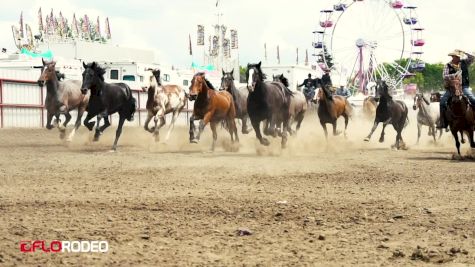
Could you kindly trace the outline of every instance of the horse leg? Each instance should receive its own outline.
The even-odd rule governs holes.
[[[385,142],[384,141],[385,131],[386,126],[389,124],[389,120],[383,123],[383,127],[379,141],[381,143]]]
[[[464,144],[465,144],[465,140],[464,133],[463,131],[460,131],[461,137],[461,143]]]
[[[171,133],[174,128],[174,125],[177,118],[178,118],[179,112],[180,111],[176,110],[173,113],[171,123],[168,128],[168,130],[165,140],[166,142],[170,137]]]
[[[98,141],[100,136],[101,134],[102,136],[103,131],[110,126],[110,121],[109,123],[108,114],[106,110],[105,112],[98,114],[97,119],[96,130],[94,138],[94,141]],[[103,117],[104,121],[104,125],[103,125],[100,127],[99,128],[100,122],[100,121]]]
[[[333,123],[332,121],[333,135],[336,136],[340,133],[337,131],[337,124],[336,119]]]
[[[78,112],[74,127],[68,137],[66,141],[71,142],[75,134],[75,133],[78,129],[81,123],[81,121],[83,114],[85,110],[85,108],[83,107],[79,107],[78,110]]]
[[[375,119],[374,124],[369,134],[369,135],[363,140],[367,142],[370,141],[372,135],[376,129],[379,123],[379,121],[378,123]]]
[[[148,132],[153,133],[154,129],[150,129],[148,126],[152,118],[154,117],[152,113],[150,111],[147,113],[147,117],[144,124],[144,129]]]
[[[434,124],[432,124],[428,127],[430,127],[432,134],[434,142],[435,143],[437,142],[436,135],[436,130]]]
[[[250,130],[248,127],[248,123],[247,125],[249,117],[250,116],[246,115],[244,116],[243,116],[241,120],[242,122],[242,132],[243,134],[247,134],[251,131]]]
[[[95,124],[95,122],[89,122],[94,116],[93,114],[88,112],[88,113],[84,121],[83,122],[84,126],[90,131],[92,131]]]
[[[324,131],[326,140],[328,141],[328,134],[326,124],[325,122],[320,121],[320,123]]]
[[[453,131],[451,127],[451,131],[456,143],[456,145],[457,151],[459,156],[461,157],[460,148],[460,144],[458,136],[458,131],[454,130]]]
[[[203,132],[206,125],[204,121],[205,120],[200,120],[199,125],[197,139],[200,140],[200,137],[202,133]]]
[[[304,112],[303,112],[299,113],[299,114],[297,118],[296,132],[299,131],[299,130],[301,126],[301,124],[304,118]]]
[[[60,139],[64,139],[65,138],[66,130],[66,126],[69,121],[70,121],[72,116],[71,116],[69,112],[65,112],[64,114],[66,118],[64,123],[63,125],[59,124],[58,123],[58,128],[60,132]]]
[[[194,115],[191,115],[189,123],[190,123],[189,134],[189,139],[190,143],[198,143],[198,139],[195,136],[196,127],[194,123],[195,118]]]
[[[117,149],[117,146],[118,140],[121,134],[123,125],[125,120],[125,116],[120,115],[118,127],[116,131],[116,135],[112,149],[114,151],[118,150]],[[108,122],[107,120],[106,122]],[[110,123],[109,124],[110,126]]]
[[[262,145],[266,146],[270,145],[270,143],[267,139],[262,137],[260,129],[260,122],[257,120],[252,120],[251,118],[251,123],[256,134],[256,136]]]
[[[344,133],[344,137],[347,138],[347,128],[349,120],[349,116],[345,113],[343,113],[343,116],[345,120],[345,126]]]
[[[215,149],[215,147],[217,139],[217,131],[216,122],[211,121],[210,123],[210,127],[212,131],[213,139],[212,144],[211,151],[214,151]]]
[[[417,126],[418,130],[418,133],[416,145],[420,144],[419,143],[419,140],[421,135],[421,131],[422,125],[418,120]],[[429,125],[429,129],[431,129],[430,127]]]
[[[468,135],[470,143],[471,148],[475,148],[474,136],[474,132],[472,128],[471,130],[468,131]]]
[[[53,114],[51,114],[48,110],[47,112],[47,116],[46,127],[45,125],[46,129],[50,130],[54,127],[53,126],[51,123],[52,117],[53,119]]]
[[[158,117],[158,113],[157,115],[154,119],[156,125],[159,119],[160,120],[160,124],[157,126],[155,126],[154,135],[156,143],[157,142],[158,142],[160,138],[159,137],[159,132],[160,128],[164,126],[166,124],[166,120],[164,115]]]
[[[287,139],[287,133],[290,128],[290,124],[289,117],[291,116],[286,116],[286,120],[285,118],[282,124],[281,143],[281,148],[285,150],[288,137]]]

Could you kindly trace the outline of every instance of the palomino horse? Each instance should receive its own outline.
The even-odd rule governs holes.
[[[414,102],[413,109],[415,110],[419,110],[417,114],[417,121],[418,133],[417,144],[419,144],[419,140],[421,135],[421,131],[422,125],[429,127],[429,135],[433,137],[435,143],[436,141],[436,125],[440,119],[439,108],[431,108],[430,103],[424,96],[422,93],[417,93],[414,98]],[[442,130],[439,128],[439,140],[442,134]]]
[[[369,141],[372,135],[381,121],[383,124],[383,128],[379,142],[384,142],[384,131],[387,124],[391,123],[396,131],[397,132],[396,141],[394,147],[398,149],[402,148],[400,144],[403,141],[401,133],[404,128],[408,123],[408,109],[406,105],[403,101],[398,100],[394,101],[390,95],[389,96],[388,86],[385,81],[378,81],[377,90],[379,92],[380,96],[379,104],[376,111],[376,115],[373,127],[370,133],[364,140]]]
[[[291,135],[299,130],[305,114],[308,108],[307,101],[304,94],[300,91],[295,91],[297,92],[293,92],[293,95],[290,100],[289,113],[290,111],[289,132]],[[281,75],[273,76],[273,81],[277,82],[281,82],[285,87],[289,88],[289,82],[287,78],[282,74]],[[295,131],[292,130],[292,126],[293,122],[297,122],[296,129]]]
[[[84,71],[83,74],[83,80],[81,88],[82,93],[86,94],[90,89],[91,93],[90,101],[88,105],[88,113],[84,123],[89,130],[93,130],[94,122],[88,122],[92,117],[97,116],[96,130],[94,138],[94,141],[98,141],[100,136],[106,128],[110,126],[108,116],[118,112],[119,114],[119,121],[115,139],[112,149],[114,152],[117,148],[117,143],[122,131],[123,124],[126,119],[132,122],[136,108],[136,101],[132,94],[132,92],[128,85],[123,83],[105,83],[104,78],[105,70],[99,66],[95,61],[87,65],[83,62]],[[102,117],[104,120],[104,125],[99,127]]]
[[[471,148],[475,148],[474,138],[473,134],[475,126],[475,115],[473,109],[469,103],[468,99],[464,96],[462,92],[461,81],[460,77],[455,76],[457,77],[448,81],[448,85],[452,95],[448,101],[448,107],[445,113],[445,115],[449,124],[451,132],[455,139],[456,143],[457,150],[459,157],[461,157],[460,150],[460,143],[458,137],[458,133],[460,133],[463,141],[463,136],[464,132],[468,134]]]
[[[230,72],[224,72],[224,69],[222,72],[223,75],[221,81],[221,86],[220,90],[226,90],[232,95],[235,107],[236,113],[236,117],[240,119],[242,124],[242,134],[248,134],[252,130],[248,128],[248,122],[249,116],[247,110],[247,103],[248,91],[246,87],[242,87],[238,89],[235,86],[233,73],[234,69]]]
[[[345,97],[337,95],[332,95],[330,91],[327,86],[321,86],[317,91],[316,96],[315,96],[319,104],[317,112],[319,117],[320,123],[324,130],[326,139],[328,136],[326,125],[327,123],[332,124],[333,128],[333,135],[339,135],[336,129],[337,125],[337,120],[341,115],[345,120],[345,128],[344,133],[345,137],[347,136],[346,132],[348,124],[349,119],[352,114],[352,107],[348,100]]]
[[[226,91],[214,91],[212,85],[205,77],[204,73],[201,72],[194,75],[190,88],[190,99],[195,100],[193,114],[190,119],[190,143],[197,143],[205,126],[209,123],[213,134],[212,151],[214,151],[217,138],[217,130],[216,125],[223,120],[227,122],[227,127],[231,136],[231,142],[235,141],[239,142],[235,121],[236,113],[232,95]],[[195,135],[196,129],[194,121],[201,118],[204,122],[200,124],[199,134]]]
[[[71,119],[70,111],[76,109],[77,109],[77,117],[74,128],[68,136],[67,141],[71,141],[80,125],[82,116],[89,102],[89,94],[83,95],[81,92],[81,81],[75,80],[70,80],[62,81],[59,79],[64,78],[64,74],[57,72],[55,68],[56,62],[53,61],[49,62],[42,60],[43,64],[43,69],[38,81],[39,85],[46,84],[47,92],[45,102],[45,107],[47,111],[47,122],[46,129],[52,129],[51,121],[54,115],[56,118],[60,132],[60,137],[64,139],[67,124]],[[63,114],[66,118],[62,126],[59,123],[59,114]]]
[[[165,115],[172,112],[172,118],[165,140],[168,140],[173,129],[176,120],[186,103],[187,99],[186,93],[180,86],[174,85],[162,85],[161,82],[159,69],[151,70],[153,69],[148,69],[144,75],[144,84],[142,87],[143,91],[148,93],[148,97],[146,105],[146,108],[148,112],[146,122],[145,120],[144,129],[154,134],[156,141],[159,141],[159,129],[166,124]],[[153,117],[155,126],[151,129],[147,126]],[[160,119],[160,123],[158,126],[157,124]]]
[[[293,93],[280,82],[264,82],[265,76],[261,69],[261,61],[257,64],[248,64],[246,73],[247,85],[249,92],[247,106],[250,119],[255,132],[258,139],[262,145],[268,146],[270,143],[267,139],[262,137],[260,127],[260,122],[266,120],[267,121],[264,132],[267,135],[277,136],[276,128],[283,129],[281,143],[282,148],[285,148],[287,140],[287,132],[289,128],[290,114],[289,109],[291,98]]]
[[[377,100],[376,98],[372,96],[369,96],[365,98],[363,102],[363,112],[364,118],[372,121],[375,118],[377,106]]]

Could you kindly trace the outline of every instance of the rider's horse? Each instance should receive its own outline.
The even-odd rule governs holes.
[[[463,136],[464,132],[468,134],[471,148],[475,148],[475,144],[473,134],[475,126],[475,116],[473,108],[470,106],[468,98],[463,95],[460,76],[455,76],[455,78],[448,80],[447,84],[449,89],[451,93],[451,96],[448,101],[448,107],[446,111],[445,110],[445,115],[449,124],[451,132],[455,139],[458,155],[461,156],[460,151],[460,143],[458,137],[458,133],[460,133],[463,141]]]

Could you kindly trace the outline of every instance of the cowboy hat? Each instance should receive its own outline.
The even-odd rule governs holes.
[[[461,58],[463,54],[463,53],[460,52],[462,51],[455,49],[457,50],[453,50],[455,51],[449,53],[448,56],[455,56]]]

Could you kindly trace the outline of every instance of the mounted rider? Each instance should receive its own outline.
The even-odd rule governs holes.
[[[325,68],[324,70],[323,68],[324,73],[321,78],[321,83],[322,87],[324,87],[328,89],[334,93],[334,91],[331,78],[330,75],[331,70],[329,68]]]
[[[445,65],[443,72],[443,76],[446,90],[445,94],[441,97],[440,104],[440,125],[437,126],[437,128],[447,128],[448,124],[447,120],[444,115],[447,108],[447,103],[451,93],[448,89],[447,85],[447,81],[456,78],[459,72],[461,72],[461,76],[462,88],[463,94],[468,98],[471,105],[475,106],[475,97],[473,94],[469,84],[469,67],[474,61],[475,57],[468,53],[457,49],[447,55],[452,57],[451,61]]]
[[[313,99],[317,85],[318,81],[317,79],[312,79],[311,76],[312,76],[310,72],[308,75],[308,78],[304,80],[302,84],[298,85],[298,87],[304,86],[303,92],[307,100],[308,99]]]

